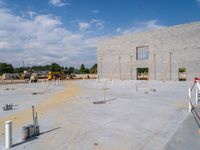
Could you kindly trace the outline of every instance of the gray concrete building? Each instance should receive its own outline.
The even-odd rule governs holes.
[[[139,79],[160,80],[191,80],[195,77],[200,77],[200,22],[192,22],[194,23],[185,24],[169,27],[164,27],[160,29],[156,29],[148,31],[118,36],[102,40],[98,42],[97,47],[98,76],[100,78],[117,79],[128,80],[130,79],[135,80]]]

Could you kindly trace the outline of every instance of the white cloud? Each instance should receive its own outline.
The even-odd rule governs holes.
[[[63,6],[70,5],[70,3],[68,3],[64,0],[49,0],[49,4],[50,4],[57,7],[62,7]]]
[[[27,11],[27,15],[28,14],[30,18],[32,18],[37,15],[37,13],[32,11]]]
[[[78,24],[79,26],[79,30],[85,30],[90,28],[90,23],[84,22],[79,22]]]
[[[98,19],[93,19],[90,21],[92,25],[93,24],[98,28],[96,29],[101,29],[99,30],[104,29],[104,27],[105,21]]]
[[[127,34],[132,33],[145,31],[155,29],[166,27],[164,26],[159,24],[157,20],[150,20],[148,21],[136,22],[133,26],[129,28],[123,29],[119,27],[116,29],[116,32],[118,32],[122,34]]]
[[[83,22],[78,22],[78,24],[79,30],[83,30],[81,31],[91,29],[96,29],[100,30],[104,29],[104,27],[105,21],[98,19],[91,19],[91,20]]]
[[[85,32],[77,33],[79,32],[73,32],[64,27],[62,21],[58,18],[54,16],[50,15],[43,15],[32,12],[33,16],[28,18],[15,15],[9,10],[0,8],[0,16],[1,20],[0,27],[0,61],[7,61],[8,63],[12,63],[16,66],[20,65],[23,60],[25,63],[30,65],[47,64],[52,62],[56,62],[65,65],[76,65],[78,61],[87,65],[91,65],[96,62],[95,53],[96,55],[96,42],[100,37],[89,37],[85,35]]]
[[[121,32],[122,29],[119,27],[117,29],[116,27],[116,32]]]
[[[92,10],[93,13],[96,14],[100,13],[100,11],[98,10]]]

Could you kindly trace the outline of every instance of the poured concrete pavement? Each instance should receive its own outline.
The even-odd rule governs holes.
[[[133,81],[106,81],[106,98],[107,102],[104,104],[93,104],[94,101],[101,101],[104,97],[104,82],[93,80],[85,80],[83,81],[74,81],[73,84],[76,84],[80,91],[71,97],[61,97],[65,100],[53,108],[49,109],[48,113],[45,113],[39,116],[39,122],[42,134],[34,139],[26,142],[21,142],[21,128],[14,129],[14,136],[13,140],[15,145],[12,149],[17,150],[25,149],[30,150],[41,150],[46,149],[51,150],[62,150],[66,149],[73,150],[131,150],[135,149],[140,150],[160,150],[166,148],[166,144],[170,145],[170,141],[174,136],[184,121],[188,116],[188,105],[187,92],[188,82],[161,82],[157,81],[153,82]],[[65,85],[70,91],[70,85],[67,81]],[[0,138],[2,140],[0,143],[0,147],[3,147],[3,138]],[[173,149],[173,147],[168,146],[168,149]]]

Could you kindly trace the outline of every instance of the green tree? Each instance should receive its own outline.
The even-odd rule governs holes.
[[[17,67],[19,68],[14,68],[14,72],[17,73],[21,73],[19,74],[24,73],[22,72],[26,69],[23,67]]]
[[[14,69],[12,65],[10,64],[4,63],[0,63],[0,74],[2,75],[4,73],[14,73]]]
[[[69,68],[67,66],[64,68],[66,72],[67,71],[68,71]]]
[[[69,67],[68,71],[70,75],[71,74],[73,73],[75,68],[73,67]]]
[[[79,69],[74,69],[73,73],[76,74],[80,74]]]
[[[56,72],[54,71],[61,71],[61,66],[60,65],[56,63],[52,63],[50,69],[50,71]]]
[[[67,74],[69,74],[69,70],[67,66],[64,68],[64,73]]]
[[[90,69],[90,73],[95,74],[97,73],[97,64],[94,64]]]
[[[43,70],[46,71],[50,71],[51,67],[50,65],[45,65],[44,67],[43,65]]]
[[[82,64],[79,71],[80,71],[80,73],[84,74],[85,72],[85,66]]]
[[[64,67],[62,65],[61,68],[62,72],[64,69]]]
[[[89,74],[90,73],[90,69],[86,68],[85,71],[86,74]]]

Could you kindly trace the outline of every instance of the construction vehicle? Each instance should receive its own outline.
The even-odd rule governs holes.
[[[38,82],[37,73],[32,73],[30,78],[30,82]]]
[[[52,72],[52,71],[48,73],[48,80],[58,79],[62,80],[66,79],[66,74],[65,73],[61,71],[62,72],[57,71],[59,72]]]
[[[30,80],[31,74],[32,73],[23,73],[21,76],[22,79],[26,80]]]

